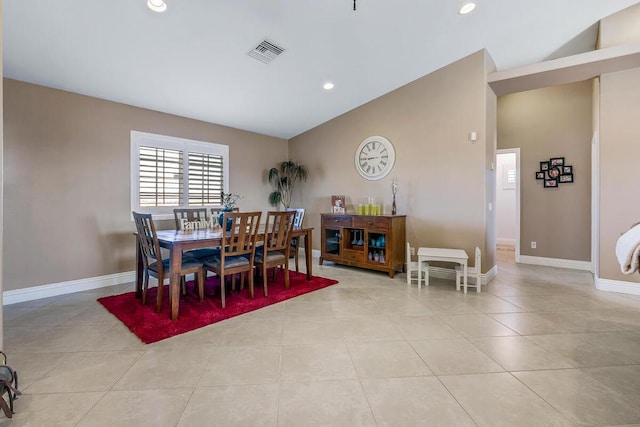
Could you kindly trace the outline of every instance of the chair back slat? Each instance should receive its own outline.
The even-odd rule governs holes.
[[[201,220],[207,221],[207,210],[206,206],[201,208],[177,208],[173,210],[175,219],[176,229],[178,230],[182,229],[182,219],[186,220],[189,222],[203,221]]]
[[[223,211],[223,206],[214,206],[210,208],[211,214],[215,217],[213,218],[217,218],[219,214]],[[239,207],[233,207],[232,210],[232,212],[239,212]]]
[[[264,244],[266,249],[270,251],[285,250],[289,250],[291,239],[291,233],[294,227],[294,222],[297,211],[273,211],[267,213]]]
[[[153,259],[158,260],[161,254],[155,226],[151,214],[144,214],[133,212],[134,219],[139,242],[145,259]]]
[[[305,209],[303,208],[290,208],[286,210],[295,212],[294,225],[294,229],[298,229],[302,227],[304,217],[305,213]]]
[[[231,219],[231,229],[225,235],[221,249],[221,254],[223,257],[228,256],[233,256],[250,254],[253,256],[256,239],[258,232],[258,227],[260,222],[261,212],[250,212],[246,213],[232,212],[225,212],[223,218],[223,224],[227,224]]]

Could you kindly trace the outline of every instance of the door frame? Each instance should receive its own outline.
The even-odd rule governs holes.
[[[515,241],[515,262],[520,263],[520,231],[521,213],[520,215],[521,207],[521,177],[520,154],[520,148],[510,148],[508,149],[496,149],[496,166],[497,164],[497,156],[501,154],[515,154],[516,160],[516,196]],[[496,179],[496,186],[498,185],[499,179]],[[494,226],[497,231],[497,222]],[[497,214],[496,217],[496,222],[497,220]]]

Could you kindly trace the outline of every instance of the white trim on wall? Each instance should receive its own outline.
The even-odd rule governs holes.
[[[571,260],[561,259],[542,257],[538,257],[522,255],[520,259],[519,263],[552,267],[572,269],[579,270],[591,271],[591,262],[587,261]]]
[[[429,266],[429,277],[440,278],[455,281],[455,271],[454,269],[439,267],[435,267]],[[488,272],[480,275],[481,283],[482,286],[486,286],[492,280],[496,277],[498,269],[496,264]]]
[[[597,289],[602,291],[613,292],[636,295],[640,295],[640,283],[620,281],[607,279],[601,279],[596,276],[594,281]]]
[[[439,278],[448,279],[455,281],[455,271],[454,269],[438,267],[429,267],[429,277],[435,277]],[[481,275],[481,284],[484,286],[496,277],[498,270],[497,265],[495,265],[486,273]],[[319,258],[321,254],[321,251],[315,249],[311,252],[314,258]]]
[[[135,280],[135,271],[124,272],[108,275],[55,283],[21,289],[5,291],[3,293],[3,304],[6,305],[56,296],[117,285],[128,283],[133,283]]]
[[[592,168],[591,172],[592,176],[592,181],[591,186],[592,190],[591,195],[591,252],[592,266],[591,271],[596,277],[599,273],[599,215],[600,211],[599,207],[600,199],[600,180],[599,157],[599,151],[600,147],[599,142],[599,134],[597,130],[593,135],[592,140],[591,158]]]

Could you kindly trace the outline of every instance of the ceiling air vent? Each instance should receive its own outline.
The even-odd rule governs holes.
[[[275,43],[267,39],[262,40],[255,48],[248,52],[248,55],[262,62],[267,64],[277,57],[286,50]]]

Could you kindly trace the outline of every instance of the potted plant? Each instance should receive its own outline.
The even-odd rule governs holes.
[[[237,194],[231,193],[225,193],[222,190],[221,195],[221,205],[222,207],[218,215],[217,221],[222,228],[223,224],[223,220],[224,212],[232,212],[238,200],[241,196]],[[231,226],[231,219],[228,219],[227,230],[230,230]]]
[[[305,166],[291,160],[281,162],[277,167],[269,169],[268,181],[273,185],[274,189],[269,195],[269,203],[275,206],[281,204],[285,210],[289,208],[291,203],[291,199],[296,182],[299,181],[303,182],[307,180],[308,176],[308,171]]]

